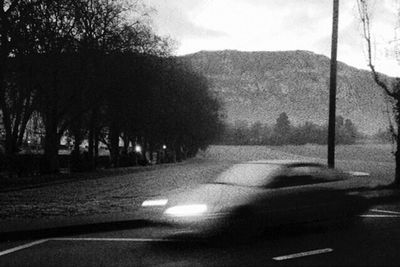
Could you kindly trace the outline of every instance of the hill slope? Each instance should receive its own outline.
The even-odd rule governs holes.
[[[204,51],[180,57],[185,61],[190,63],[194,69],[209,78],[212,89],[223,104],[229,123],[238,120],[245,120],[251,123],[257,121],[268,123],[274,123],[280,112],[286,112],[293,124],[303,123],[308,120],[322,125],[327,122],[328,112],[330,62],[329,58],[306,51],[258,52],[245,52],[227,50],[223,51]],[[338,62],[337,114],[349,118],[365,133],[373,133],[387,125],[386,107],[381,90],[374,82],[369,71],[360,70]]]

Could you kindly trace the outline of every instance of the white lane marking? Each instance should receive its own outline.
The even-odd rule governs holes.
[[[369,218],[400,218],[400,214],[365,214],[361,215],[357,215],[360,217]]]
[[[5,250],[0,252],[0,256],[1,256],[15,252],[23,249],[31,247],[37,245],[41,244],[48,241],[50,239],[41,239],[43,240],[39,240],[29,243],[19,246],[9,249]]]
[[[0,256],[1,256],[15,252],[20,250],[38,245],[44,243],[48,241],[98,241],[119,242],[181,242],[186,240],[172,239],[168,239],[146,238],[50,238],[48,239],[43,239],[32,242],[19,246],[9,249],[2,251],[0,251]]]
[[[370,211],[377,212],[385,213],[394,214],[400,215],[400,212],[387,210],[375,209],[370,209]]]
[[[357,177],[363,177],[370,176],[370,174],[365,172],[349,171],[351,172],[347,172],[351,175]]]
[[[303,252],[287,255],[282,256],[274,257],[273,260],[279,261],[291,259],[308,256],[320,254],[332,252],[334,250],[331,248],[323,248],[325,249],[321,249],[309,251]]]
[[[181,241],[177,239],[171,239],[143,238],[52,238],[47,240],[56,241],[101,241],[120,242],[172,242]]]

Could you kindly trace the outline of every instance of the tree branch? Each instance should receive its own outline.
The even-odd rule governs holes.
[[[363,36],[367,44],[368,65],[372,72],[373,77],[377,85],[381,87],[385,92],[389,96],[394,98],[395,96],[395,92],[390,91],[387,84],[382,81],[378,73],[376,72],[375,67],[372,60],[372,52],[371,37],[370,24],[370,20],[368,12],[368,5],[366,0],[358,0],[357,3],[361,21],[362,22],[363,32]]]

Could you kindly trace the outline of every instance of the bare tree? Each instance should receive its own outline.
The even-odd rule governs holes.
[[[362,32],[364,40],[366,45],[367,53],[368,65],[371,70],[375,83],[381,88],[389,100],[392,105],[392,109],[394,116],[394,121],[395,126],[390,125],[390,129],[396,143],[395,158],[396,166],[395,175],[394,186],[399,187],[400,185],[400,136],[399,132],[400,128],[400,77],[390,81],[377,72],[375,66],[373,58],[374,49],[373,42],[373,36],[371,28],[371,22],[370,1],[366,0],[357,0],[359,14],[362,26]],[[395,51],[396,54],[400,52],[400,51]]]
[[[33,75],[33,67],[29,56],[33,49],[32,44],[32,39],[30,38],[32,27],[26,26],[31,24],[32,16],[30,11],[37,4],[25,1],[6,1],[2,0],[0,3],[0,98],[0,111],[2,114],[5,131],[6,144],[5,149],[7,155],[11,156],[17,152],[22,143],[27,123],[33,111],[34,101],[36,92],[35,83]]]

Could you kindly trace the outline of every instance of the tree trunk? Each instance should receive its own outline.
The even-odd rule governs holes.
[[[16,141],[13,137],[11,121],[6,101],[6,95],[5,93],[6,87],[4,71],[4,66],[0,66],[0,107],[2,112],[3,122],[5,133],[5,153],[10,156],[16,153]],[[0,64],[0,65],[4,64],[2,63]]]
[[[398,134],[397,133],[396,141],[396,145],[395,160],[396,164],[395,171],[395,178],[394,183],[393,185],[398,188],[400,188],[400,135]]]
[[[71,171],[73,171],[78,172],[83,171],[87,168],[85,168],[87,162],[82,158],[80,151],[80,146],[82,142],[83,136],[82,137],[81,127],[82,123],[81,122],[81,118],[79,117],[74,121],[72,129],[72,133],[74,137],[74,146],[73,151],[72,151],[70,160],[71,166],[70,165]]]
[[[110,152],[112,168],[113,167],[115,168],[119,166],[119,136],[120,132],[117,125],[113,124],[112,124],[110,128]]]
[[[94,143],[94,160],[95,168],[97,164],[97,160],[99,155],[99,128],[97,127],[95,128]]]
[[[175,147],[176,159],[177,162],[181,162],[182,160],[182,152],[180,143],[176,143],[175,146]]]
[[[13,155],[17,153],[17,141],[13,134],[7,134],[7,130],[6,132],[6,134],[5,151],[6,155]]]
[[[48,121],[45,126],[46,130],[44,150],[44,166],[42,166],[42,172],[47,173],[58,173],[59,171],[59,164],[58,155],[59,145],[60,139],[58,134],[57,127],[56,123],[49,121],[51,122]]]
[[[397,133],[395,134],[396,144],[395,161],[396,165],[395,170],[395,178],[394,183],[393,185],[398,188],[400,187],[400,113],[399,115],[400,107],[400,96],[396,96],[397,100],[395,108],[395,115],[397,127]]]
[[[88,154],[89,166],[91,170],[95,169],[97,154],[98,156],[98,150],[96,150],[96,147],[98,147],[98,141],[96,143],[96,138],[99,139],[95,136],[97,135],[97,110],[93,110],[91,116],[90,122],[90,126],[88,140]]]
[[[92,171],[94,168],[94,137],[95,131],[93,126],[92,124],[89,130],[88,137],[88,160],[89,167]]]
[[[129,136],[124,133],[123,140],[124,145],[123,148],[123,152],[124,154],[128,154],[129,144],[129,140],[130,140]]]
[[[79,130],[74,133],[74,145],[73,152],[77,154],[75,155],[79,155],[80,153],[80,146],[82,142],[82,138]]]

